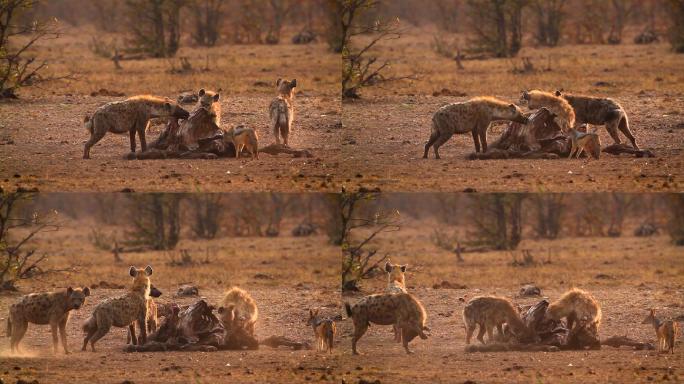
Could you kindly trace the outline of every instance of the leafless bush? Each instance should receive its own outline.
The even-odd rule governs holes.
[[[130,196],[131,202],[130,213],[132,229],[127,232],[128,244],[147,247],[157,250],[173,249],[179,241],[181,228],[180,211],[180,204],[182,196],[174,194],[166,194],[152,193],[150,194],[135,194]]]
[[[170,260],[167,265],[178,267],[185,267],[199,265],[206,265],[211,263],[215,252],[213,249],[210,253],[209,248],[205,248],[205,254],[204,259],[198,261],[194,259],[190,253],[187,249],[180,249],[177,254],[178,258],[177,259],[174,253],[170,253]]]
[[[89,235],[89,239],[92,244],[98,249],[106,251],[110,251],[114,249],[115,240],[114,236],[109,236],[105,234],[99,229],[96,227],[92,227]]]

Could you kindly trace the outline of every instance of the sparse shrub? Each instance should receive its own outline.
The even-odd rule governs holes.
[[[668,11],[671,21],[668,31],[669,39],[673,50],[678,53],[684,53],[684,1],[680,0],[669,0],[668,3],[669,7]]]

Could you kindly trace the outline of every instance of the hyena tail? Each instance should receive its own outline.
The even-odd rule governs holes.
[[[95,329],[97,327],[97,323],[96,319],[94,315],[91,315],[83,324],[82,329],[84,333],[88,333]]]
[[[352,311],[351,306],[347,303],[345,303],[345,310],[348,317],[351,317],[352,315]]]
[[[278,121],[281,126],[281,127],[289,125],[288,124],[288,116],[287,105],[282,100],[278,105]]]
[[[93,132],[93,122],[91,116],[87,115],[84,118],[84,126],[86,130],[92,134]]]

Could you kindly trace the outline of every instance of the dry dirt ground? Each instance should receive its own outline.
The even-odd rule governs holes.
[[[393,63],[387,77],[413,76],[411,80],[396,81],[361,90],[362,99],[343,103],[343,149],[350,157],[342,174],[352,174],[346,184],[356,187],[378,188],[384,191],[617,191],[680,191],[684,182],[684,154],[682,150],[684,139],[684,78],[680,69],[684,64],[684,56],[671,53],[666,44],[643,46],[628,44],[616,46],[565,46],[553,48],[523,48],[519,57],[529,57],[536,66],[536,72],[515,75],[511,69],[520,66],[520,59],[499,59],[464,61],[465,70],[459,71],[454,60],[439,55],[431,49],[433,30],[409,28],[402,38],[379,44],[375,54]],[[482,95],[491,95],[516,103],[522,89],[541,89],[552,91],[560,88],[575,93],[614,98],[620,102],[628,113],[631,126],[642,148],[652,150],[657,157],[638,159],[628,155],[615,156],[604,154],[600,160],[504,160],[470,161],[464,158],[475,150],[471,135],[455,135],[441,149],[442,160],[435,160],[432,151],[428,160],[422,159],[424,145],[429,136],[432,114],[443,105]],[[498,125],[489,130],[488,141],[492,142],[503,132],[503,126]],[[598,128],[604,146],[613,143],[603,127]]]
[[[87,241],[88,233],[81,229],[90,225],[86,221],[69,224],[53,236],[42,236],[37,243],[38,248],[52,254],[47,265],[68,268],[69,272],[50,275],[40,281],[21,282],[20,293],[0,295],[0,316],[4,331],[8,307],[20,295],[31,291],[58,289],[69,284],[93,286],[103,281],[113,284],[128,285],[127,266],[151,264],[154,268],[152,283],[164,293],[159,301],[189,303],[197,299],[173,297],[180,283],[193,283],[199,286],[200,296],[216,304],[225,289],[232,285],[239,285],[251,293],[259,307],[260,315],[257,324],[257,335],[259,340],[276,334],[300,341],[313,341],[313,331],[305,324],[309,308],[320,307],[321,313],[332,316],[339,313],[339,249],[328,245],[326,236],[299,238],[284,236],[276,238],[227,238],[208,241],[183,240],[178,249],[186,249],[200,261],[208,252],[212,263],[187,267],[175,267],[168,264],[173,252],[122,253],[124,263],[112,263],[111,253],[98,250]],[[14,383],[19,379],[44,383],[82,382],[119,383],[123,382],[146,383],[279,382],[331,381],[339,382],[340,373],[335,361],[336,352],[331,355],[308,350],[296,351],[263,347],[256,351],[226,351],[211,353],[185,353],[179,352],[134,354],[124,353],[125,329],[115,328],[100,342],[97,352],[81,352],[82,334],[80,326],[96,304],[106,297],[121,294],[124,290],[95,288],[81,310],[73,313],[68,326],[68,339],[72,355],[52,355],[49,327],[31,325],[23,341],[27,356],[10,356],[8,338],[0,338],[0,378],[6,383]]]
[[[28,88],[20,92],[20,99],[0,102],[0,186],[7,190],[36,188],[41,191],[227,191],[338,191],[340,180],[337,170],[342,159],[340,152],[341,106],[339,96],[339,56],[328,52],[325,42],[302,46],[288,44],[269,46],[247,45],[206,48],[183,47],[177,57],[189,57],[194,69],[193,73],[170,73],[171,66],[180,67],[173,60],[155,59],[122,62],[123,70],[117,71],[110,60],[97,56],[89,49],[90,37],[94,32],[87,29],[68,29],[61,39],[37,46],[35,54],[50,61],[50,75],[74,74],[76,80],[53,82],[40,88]],[[124,156],[130,151],[127,135],[108,134],[92,149],[92,160],[82,160],[83,145],[89,136],[83,127],[83,117],[94,112],[98,106],[124,97],[89,96],[100,89],[124,93],[126,97],[138,94],[152,94],[174,98],[182,91],[222,88],[222,124],[225,129],[244,122],[258,131],[261,147],[276,141],[269,130],[268,106],[275,94],[275,82],[278,77],[297,78],[299,87],[295,102],[295,121],[290,146],[311,150],[313,158],[294,158],[288,155],[274,156],[263,154],[257,162],[245,159],[125,161]],[[163,126],[152,127],[147,135],[148,143],[156,138]],[[208,59],[210,71],[202,71]]]
[[[621,334],[642,341],[654,341],[655,334],[651,326],[640,324],[650,306],[666,317],[684,316],[684,286],[681,279],[684,272],[681,250],[671,244],[667,236],[640,238],[626,236],[619,238],[568,238],[556,240],[524,240],[519,249],[529,249],[538,262],[545,261],[544,265],[529,267],[511,267],[512,253],[506,252],[464,253],[465,262],[457,263],[453,252],[440,249],[430,241],[431,221],[406,223],[400,231],[381,235],[370,246],[379,250],[378,254],[387,254],[393,263],[408,264],[406,278],[407,288],[425,305],[431,336],[426,340],[415,339],[410,345],[415,354],[407,357],[400,344],[393,343],[391,327],[372,325],[357,346],[364,355],[357,357],[351,354],[352,321],[348,319],[341,322],[340,364],[347,382],[355,383],[360,379],[372,381],[378,379],[383,383],[400,382],[425,383],[509,383],[513,382],[556,383],[570,382],[613,383],[665,381],[676,382],[684,380],[684,354],[681,336],[674,355],[659,355],[653,351],[634,351],[626,347],[620,349],[604,346],[600,351],[464,353],[465,332],[461,315],[465,302],[477,295],[493,294],[507,297],[521,304],[535,303],[542,298],[520,298],[516,296],[522,284],[533,283],[542,288],[542,297],[554,300],[568,288],[578,286],[590,291],[602,305],[603,320],[600,332],[601,339]],[[343,300],[352,304],[364,294],[382,291],[387,284],[385,274],[363,281],[361,294],[343,296]],[[463,285],[464,289],[443,289],[433,287],[446,281],[454,286]]]

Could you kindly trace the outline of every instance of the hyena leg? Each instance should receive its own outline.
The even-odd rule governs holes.
[[[469,345],[471,339],[476,327],[475,325],[472,326],[466,325],[466,344]]]
[[[367,320],[362,322],[354,323],[355,327],[354,334],[352,340],[352,352],[355,356],[359,354],[356,347],[358,340],[364,335],[368,328],[368,324]]]
[[[483,344],[485,344],[483,337],[485,333],[485,328],[483,324],[479,324],[479,331],[477,336],[475,337]]]
[[[618,134],[618,120],[613,120],[615,121],[611,121],[606,124],[606,128],[608,132],[613,140],[615,144],[621,144],[621,140]]]
[[[50,326],[52,335],[53,347],[53,354],[57,354],[58,347],[59,343],[59,338],[58,333],[59,329],[59,325],[56,321],[52,320],[50,322]]]
[[[272,127],[273,132],[273,136],[274,134],[276,140],[276,144],[280,144],[280,125],[279,127],[278,117],[276,117],[272,123],[273,129]]]
[[[494,342],[493,332],[494,328],[494,325],[489,325],[489,323],[486,327],[487,339],[487,343],[490,343]]]
[[[572,140],[571,143],[571,147],[570,152],[568,158],[569,159],[570,159],[574,156],[573,155],[577,148],[577,145],[576,141]]]
[[[487,124],[479,127],[478,126],[478,131],[480,142],[482,146],[482,153],[487,152],[487,132],[489,124]]]
[[[472,131],[472,135],[474,143],[476,153],[479,153],[481,148],[480,145],[479,135],[478,134],[476,130],[475,129]]]
[[[573,325],[576,319],[576,317],[574,313],[572,313],[567,316],[567,327],[570,331],[573,327]]]
[[[28,322],[21,320],[16,321],[12,321],[12,325],[13,327],[11,335],[11,351],[20,353],[20,349],[19,345],[28,328]]]
[[[146,344],[147,338],[146,320],[147,316],[145,312],[138,320],[138,324],[140,329],[140,336],[138,339],[138,345],[142,345]]]
[[[440,135],[439,131],[434,130],[431,134],[424,148],[424,153],[423,158],[428,158],[428,155],[430,147],[436,142]]]
[[[146,130],[149,123],[150,122],[146,122],[143,124],[138,125],[137,130],[138,135],[141,145],[141,150],[142,152],[146,152],[147,148],[146,139]]]
[[[129,132],[130,140],[130,148],[132,153],[135,153],[136,149],[136,138],[135,140],[136,131],[135,129],[131,129]]]
[[[89,159],[90,157],[90,149],[105,136],[106,130],[98,130],[96,124],[93,128],[93,132],[91,134],[90,138],[86,143],[84,149],[84,153],[83,158],[85,159]]]
[[[618,123],[618,127],[621,132],[629,139],[634,149],[639,149],[639,146],[637,145],[635,137],[631,131],[629,127],[628,121],[625,117],[621,117]]]
[[[441,134],[434,144],[433,147],[436,159],[440,159],[439,150],[439,149],[442,145],[447,142],[452,135],[453,134]]]
[[[105,314],[105,316],[98,317],[96,323],[97,323],[97,327],[94,333],[89,340],[91,344],[91,350],[95,353],[95,346],[94,348],[96,342],[107,334],[111,328],[112,324],[111,319],[107,319]],[[86,342],[88,341],[86,338]]]
[[[283,140],[285,146],[289,146],[288,143],[288,141],[290,129],[289,127],[290,123],[287,123],[289,124],[285,126],[281,126],[281,133]]]
[[[68,349],[66,334],[66,328],[67,318],[65,318],[60,321],[59,326],[60,336],[63,349],[65,354],[70,354],[70,352]]]
[[[135,326],[135,322],[134,322],[129,325],[127,342],[128,342],[133,345],[138,345],[138,340],[136,336]]]

